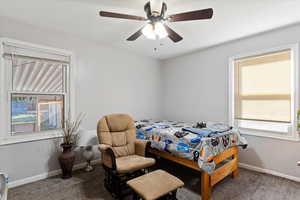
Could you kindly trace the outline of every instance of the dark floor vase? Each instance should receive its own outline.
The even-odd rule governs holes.
[[[72,149],[72,145],[70,144],[61,144],[63,151],[59,157],[59,161],[62,171],[62,177],[63,179],[67,179],[72,177],[72,171],[75,159],[75,154],[73,150]]]

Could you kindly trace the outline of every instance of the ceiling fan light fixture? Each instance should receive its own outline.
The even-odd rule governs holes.
[[[159,39],[160,39],[164,38],[168,36],[168,34],[166,30],[166,29],[162,23],[163,22],[156,22],[154,26],[154,31],[157,37],[158,35]]]
[[[168,36],[166,29],[162,23],[163,22],[157,22],[155,23],[148,23],[142,30],[143,35],[144,35],[149,39],[150,39],[154,40],[158,38],[160,39],[164,38]]]
[[[156,34],[155,36],[154,28],[153,24],[149,23],[142,29],[142,31],[143,35],[147,37],[146,38],[154,40],[156,39]]]

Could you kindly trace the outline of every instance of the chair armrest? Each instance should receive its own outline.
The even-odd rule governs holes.
[[[137,155],[145,157],[147,152],[147,149],[150,147],[151,143],[150,141],[140,139],[136,139],[135,142],[135,152]]]
[[[100,144],[98,148],[100,152],[103,152],[112,146],[105,144]]]
[[[104,144],[100,144],[99,147],[99,151],[100,149],[102,161],[104,165],[115,170],[116,168],[116,158],[113,150],[111,146],[109,145]]]

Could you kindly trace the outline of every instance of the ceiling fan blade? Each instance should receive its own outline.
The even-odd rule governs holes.
[[[176,43],[177,42],[181,41],[183,38],[168,26],[166,25],[164,25],[168,34],[168,36],[172,41]]]
[[[176,14],[172,15],[169,16],[168,20],[171,22],[186,21],[193,20],[210,19],[212,18],[213,14],[213,9],[211,8],[207,9],[206,9],[194,11],[183,13]]]
[[[127,41],[134,41],[139,37],[142,35],[142,29],[144,28],[139,29],[136,33],[135,33],[128,38]]]
[[[105,17],[117,18],[126,19],[132,20],[145,21],[146,19],[145,17],[130,15],[117,13],[102,11],[100,11],[99,14],[100,16]]]

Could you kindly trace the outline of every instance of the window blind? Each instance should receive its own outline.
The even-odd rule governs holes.
[[[65,76],[64,78],[64,73],[66,64],[60,63],[59,62],[55,63],[47,60],[27,58],[23,57],[14,57],[14,59],[11,64],[12,64],[12,91],[17,92],[29,92],[52,93],[62,93],[65,91],[64,82]]]
[[[291,55],[291,50],[283,50],[285,51],[275,52],[267,54],[235,60],[235,68],[236,72],[235,83],[235,117],[236,119],[281,122],[291,122],[291,72],[292,68]]]
[[[6,61],[6,65],[11,67],[12,82],[11,80],[11,90],[14,92],[24,92],[47,93],[64,93],[66,87],[65,82],[65,71],[68,66],[69,58],[68,56],[61,55],[48,53],[44,51],[41,51],[34,49],[18,47],[8,45],[4,45],[4,57]]]

